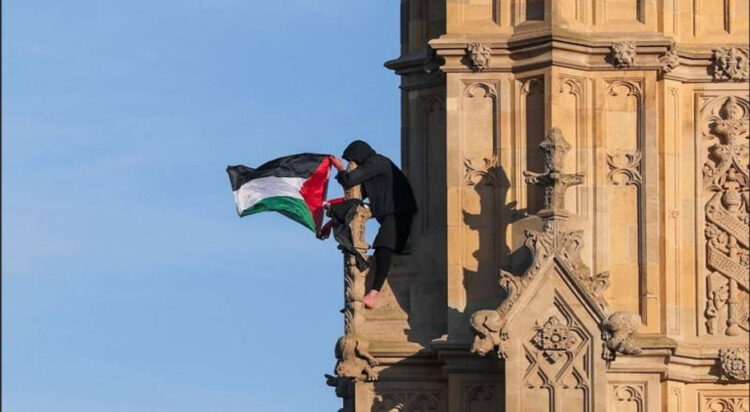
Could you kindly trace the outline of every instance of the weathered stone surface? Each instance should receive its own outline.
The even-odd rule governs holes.
[[[378,362],[376,382],[366,382],[364,372],[348,391],[351,410],[524,411],[747,411],[749,399],[741,376],[750,323],[748,143],[748,0],[675,2],[605,0],[513,1],[495,0],[429,1],[403,0],[401,56],[385,64],[401,76],[402,164],[414,187],[420,209],[412,230],[411,254],[400,258],[384,289],[382,307],[364,314],[361,335],[370,343],[369,352]],[[547,144],[567,152],[565,164],[549,163],[538,147],[552,130],[567,141]],[[355,354],[358,364],[367,360]]]

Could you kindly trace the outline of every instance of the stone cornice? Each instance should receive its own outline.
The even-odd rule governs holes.
[[[638,354],[618,357],[608,365],[608,371],[616,373],[658,373],[661,380],[667,380],[690,383],[704,383],[727,382],[721,378],[719,368],[719,350],[724,347],[737,347],[737,345],[702,345],[679,342],[661,335],[642,334],[634,337],[634,341],[641,347],[642,351]],[[468,373],[494,373],[502,369],[502,363],[492,358],[479,358],[470,353],[470,343],[435,340],[427,348],[414,343],[395,343],[373,342],[371,351],[378,359],[381,366],[386,368],[393,365],[408,366],[412,372],[408,374],[414,380],[424,379],[430,373],[423,368],[439,368],[444,371]]]
[[[608,34],[590,35],[564,31],[551,32],[547,30],[509,37],[505,36],[492,36],[444,35],[429,42],[429,46],[387,62],[385,66],[401,75],[406,75],[433,73],[438,70],[444,73],[473,73],[478,69],[467,61],[467,49],[470,44],[481,43],[489,48],[490,55],[489,62],[480,69],[482,73],[501,72],[521,72],[551,66],[565,67],[585,71],[656,71],[662,78],[685,82],[696,83],[711,82],[712,46],[698,46],[673,42],[672,38],[659,35],[634,34],[630,37],[620,34]],[[631,43],[635,46],[631,64],[619,65],[612,62],[613,44],[618,42]],[[663,59],[669,52],[674,66],[667,72],[661,71],[665,64]],[[436,81],[436,76],[429,76],[432,81]],[[741,43],[735,47],[748,47]]]

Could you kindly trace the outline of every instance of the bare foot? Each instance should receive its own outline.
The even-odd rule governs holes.
[[[373,309],[375,305],[375,301],[377,297],[379,292],[375,289],[371,290],[364,296],[363,301],[365,308],[369,309]]]

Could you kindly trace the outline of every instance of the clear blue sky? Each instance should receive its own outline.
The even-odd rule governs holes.
[[[229,164],[256,165],[281,155],[305,151],[338,153],[353,137],[367,138],[381,152],[398,160],[399,120],[398,78],[381,65],[398,54],[398,1],[306,0],[161,0],[157,1],[7,0],[3,2],[2,292],[3,296],[3,412],[333,411],[341,404],[322,377],[334,367],[333,346],[343,327],[341,256],[331,241],[321,243],[305,228],[281,216],[269,213],[238,219],[224,168]]]

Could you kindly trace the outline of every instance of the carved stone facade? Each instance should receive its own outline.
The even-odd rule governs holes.
[[[731,96],[707,102],[702,120],[705,132],[702,137],[709,145],[705,163],[702,170],[705,205],[706,309],[705,313],[707,333],[713,335],[746,336],[750,320],[748,290],[750,267],[750,206],[748,202],[748,146],[746,141],[748,133],[748,100]]]
[[[332,379],[348,411],[644,411],[659,412],[747,411],[750,243],[748,40],[748,0],[644,1],[604,0],[459,0],[402,0],[401,56],[385,64],[401,77],[402,166],[412,182],[419,205],[409,255],[397,257],[376,309],[357,311],[359,291],[369,280],[367,273],[345,272],[359,282],[351,295],[356,339],[340,342],[339,359],[352,368]]]

